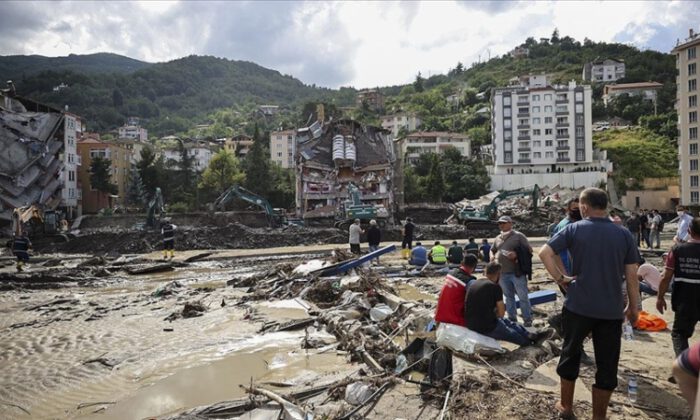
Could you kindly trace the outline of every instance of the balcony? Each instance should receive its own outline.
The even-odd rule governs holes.
[[[517,105],[520,106],[529,106],[529,104],[530,104],[528,100],[524,101],[519,101],[521,100],[517,101]]]
[[[527,141],[531,139],[530,135],[519,135],[518,138],[519,141]]]
[[[518,112],[517,117],[529,117],[530,115],[529,111],[525,113]]]
[[[558,116],[569,115],[569,111],[567,110],[557,110],[554,114]]]
[[[531,151],[530,147],[520,147],[516,150],[519,152],[529,152]]]
[[[569,100],[567,99],[562,99],[558,98],[555,100],[555,104],[560,105],[564,105],[569,103]]]
[[[531,163],[531,159],[518,159],[518,163],[521,164],[527,164]]]
[[[556,135],[556,139],[569,139],[570,137],[571,136],[567,133],[563,134],[557,133]]]
[[[518,126],[517,124],[517,129],[529,129],[530,127],[530,125],[528,124],[519,124]]]
[[[558,151],[570,150],[570,146],[566,145],[558,145],[556,148],[557,152]]]
[[[559,156],[556,160],[557,162],[562,163],[570,162],[570,158],[566,157],[567,158],[559,158]]]
[[[570,125],[570,123],[568,122],[558,122],[554,125],[557,127],[569,127]]]

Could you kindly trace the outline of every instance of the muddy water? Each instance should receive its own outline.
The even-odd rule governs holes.
[[[303,332],[256,334],[261,324],[244,321],[246,308],[233,305],[243,292],[223,286],[234,270],[200,264],[182,270],[137,278],[101,289],[80,289],[27,292],[7,292],[0,295],[0,402],[16,404],[30,411],[31,416],[9,406],[0,407],[0,418],[70,418],[97,415],[92,412],[101,409],[100,418],[142,418],[197,405],[211,403],[240,396],[238,384],[250,382],[250,378],[277,380],[297,378],[307,373],[312,365],[315,371],[332,371],[342,364],[334,354],[310,355],[298,349]],[[279,308],[272,305],[260,306],[255,312],[279,320],[304,318],[306,314],[302,308],[289,304]],[[167,322],[164,318],[181,309],[187,300],[200,300],[210,307],[204,316]],[[181,294],[162,298],[150,297],[151,292],[170,280],[177,280],[186,286]],[[97,405],[78,410],[79,404],[111,401],[116,404]],[[61,303],[28,310],[35,306],[57,301],[67,299]],[[201,287],[216,288],[210,292]],[[89,362],[93,358],[103,362]]]

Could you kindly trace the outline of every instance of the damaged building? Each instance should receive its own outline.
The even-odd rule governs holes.
[[[4,227],[10,226],[14,209],[33,204],[43,209],[55,209],[62,205],[63,189],[62,172],[64,168],[63,156],[65,137],[64,128],[65,116],[61,111],[15,95],[12,87],[0,94],[0,225]]]
[[[353,120],[339,120],[322,125],[317,122],[310,127],[298,130],[296,134],[296,203],[298,216],[303,217],[307,223],[318,223],[343,217],[338,212],[345,201],[351,199],[348,188],[352,183],[358,188],[362,203],[376,206],[379,214],[387,215],[394,211],[393,174],[393,153],[387,139],[388,131],[379,127],[367,126]]]

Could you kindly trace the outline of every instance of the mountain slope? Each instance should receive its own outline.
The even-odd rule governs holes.
[[[69,70],[84,73],[130,73],[151,65],[152,64],[112,53],[95,53],[97,54],[79,55],[72,54],[64,57],[49,57],[37,55],[24,55],[0,56],[0,80],[20,80],[24,77],[31,76],[46,70],[61,71]]]

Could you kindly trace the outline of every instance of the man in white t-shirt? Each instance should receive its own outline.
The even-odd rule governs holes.
[[[642,260],[642,264],[638,267],[637,275],[640,282],[640,291],[651,295],[657,295],[660,282],[662,277],[660,272],[657,267]]]

